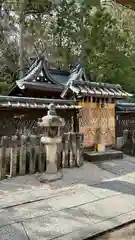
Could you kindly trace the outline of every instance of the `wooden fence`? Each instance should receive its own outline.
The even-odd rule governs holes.
[[[124,152],[122,153],[124,153],[131,156],[135,156],[135,130],[126,130],[126,128],[123,132],[123,136],[121,137],[117,137],[120,138],[122,144],[120,144],[122,145],[118,148]]]
[[[40,136],[32,135],[28,137],[24,135],[20,136],[16,136],[9,137],[5,136],[1,137],[0,142],[0,180],[6,178],[6,176],[14,177],[18,175],[33,174],[37,172],[44,172],[46,169],[46,154],[44,145],[40,141]],[[78,167],[82,165],[83,159],[83,134],[77,133],[65,133],[63,136],[62,143],[58,147],[57,155],[58,169],[68,167]]]

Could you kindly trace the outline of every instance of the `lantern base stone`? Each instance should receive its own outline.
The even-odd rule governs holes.
[[[39,178],[37,179],[41,182],[49,182],[58,180],[62,178],[63,176],[62,172],[60,171],[56,172],[58,173],[50,174],[45,172],[41,174]]]

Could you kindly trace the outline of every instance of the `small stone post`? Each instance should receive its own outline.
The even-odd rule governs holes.
[[[62,126],[63,128],[65,124],[63,119],[56,115],[55,105],[53,103],[48,106],[48,110],[49,109],[47,116],[44,116],[41,121],[41,122],[38,123],[40,127],[45,127],[47,130],[47,132],[45,136],[41,137],[41,141],[44,146],[46,149],[46,161],[47,159],[46,168],[46,172],[42,173],[39,178],[40,181],[44,182],[49,181],[53,181],[62,178],[62,173],[59,171],[58,173],[57,164],[57,150],[58,144],[60,144],[62,140],[62,135],[61,137],[60,130]]]
[[[128,138],[128,129],[124,129],[123,132],[123,147],[126,143]]]

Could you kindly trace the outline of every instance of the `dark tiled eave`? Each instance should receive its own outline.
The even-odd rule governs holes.
[[[97,87],[110,88],[114,88],[121,89],[121,86],[118,84],[112,84],[100,82],[95,82],[85,81],[81,81],[77,80],[73,82],[75,86],[76,85],[82,86],[86,87],[84,86],[91,87]]]
[[[120,99],[132,96],[132,94],[130,94],[122,89],[120,85],[111,84],[105,83],[92,82],[84,81],[74,81],[69,85],[69,89],[70,89],[74,92],[75,92],[78,98],[90,96],[109,98],[113,98]]]
[[[45,90],[50,91],[56,91],[60,92],[64,89],[63,88],[62,86],[52,85],[54,84],[45,83],[31,82],[25,82],[24,85],[25,88],[38,90],[42,90],[47,91]]]
[[[71,100],[52,99],[39,98],[35,98],[19,97],[4,96],[0,96],[0,107],[7,108],[25,108],[42,109],[46,109],[50,103],[55,103],[56,105],[56,109],[77,109],[81,107],[75,104],[75,101]]]
[[[117,103],[116,108],[117,113],[135,113],[135,103]]]

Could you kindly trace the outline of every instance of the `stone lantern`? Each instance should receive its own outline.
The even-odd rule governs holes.
[[[41,128],[42,127],[46,129],[44,136],[41,137],[41,143],[44,144],[44,147],[46,151],[46,172],[42,173],[39,178],[40,181],[51,181],[56,180],[62,178],[62,174],[57,168],[57,152],[58,144],[60,144],[62,140],[61,129],[62,128],[63,128],[65,124],[64,119],[60,118],[56,113],[55,106],[52,102],[48,107],[48,112],[47,116],[44,116],[38,124]]]

